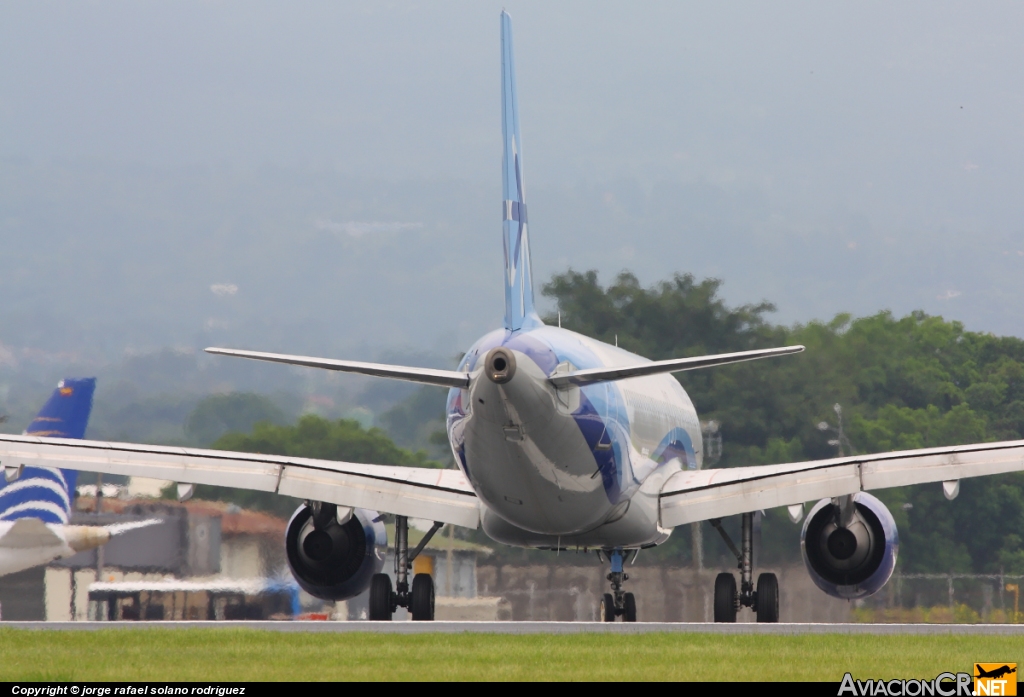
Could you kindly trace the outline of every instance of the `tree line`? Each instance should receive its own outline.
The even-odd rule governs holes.
[[[720,295],[721,281],[680,274],[645,288],[634,275],[626,271],[604,286],[595,271],[568,271],[553,276],[542,290],[556,307],[544,320],[596,338],[655,360],[800,344],[808,348],[803,354],[676,374],[704,421],[718,422],[723,446],[717,467],[768,464],[915,448],[1023,438],[1024,434],[1024,339],[967,331],[961,323],[917,312],[899,318],[886,311],[858,319],[842,313],[829,320],[786,326],[768,320],[775,307],[768,302],[730,307]],[[1024,573],[1024,473],[963,480],[958,499],[946,502],[938,483],[876,492],[894,514],[902,541],[899,564],[905,572]],[[367,429],[350,420],[331,421],[308,414],[289,427],[269,414],[247,434],[229,433],[216,440],[215,448],[371,463],[434,467],[445,466],[421,451],[398,447],[381,428]],[[409,433],[432,434],[443,418],[444,390],[426,387],[381,421]],[[768,563],[795,562],[799,556],[799,526],[791,525],[783,511],[768,511],[764,522],[763,559]],[[198,493],[289,514],[299,502],[271,495],[209,488]],[[690,563],[690,535],[679,529],[668,544],[640,555],[642,560]],[[708,528],[705,555],[709,565],[733,564]],[[498,549],[496,559],[532,561],[537,553]],[[839,442],[837,404],[841,406],[844,440]],[[198,430],[207,419],[197,419],[190,425]],[[258,413],[248,404],[246,414]]]
[[[1024,339],[967,331],[961,323],[917,312],[899,318],[887,311],[858,319],[842,313],[830,320],[785,326],[768,321],[774,306],[768,302],[729,307],[720,296],[721,281],[682,274],[644,288],[633,273],[625,272],[603,287],[596,272],[568,271],[554,276],[542,289],[558,309],[544,320],[553,324],[560,312],[562,326],[630,350],[653,360],[801,344],[808,348],[802,354],[676,374],[703,419],[718,422],[723,444],[719,467],[780,463],[833,457],[839,454],[836,403],[842,406],[847,455],[1024,438]],[[1024,473],[964,480],[955,502],[945,501],[938,483],[879,492],[895,516],[902,540],[900,564],[907,572],[1024,572]],[[799,552],[791,543],[776,556],[789,557]],[[782,527],[778,512],[765,523]]]

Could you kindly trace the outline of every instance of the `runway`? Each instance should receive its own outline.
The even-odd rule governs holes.
[[[186,621],[66,622],[0,621],[2,628],[57,631],[85,631],[131,629],[247,629],[284,632],[361,632],[405,634],[452,633],[520,634],[569,634],[602,633],[640,634],[653,633],[748,634],[798,635],[807,634],[926,635],[1024,635],[1024,624],[826,624],[786,623],[768,624],[746,623],[667,623],[647,622],[625,623],[571,622],[465,622],[445,621],[430,622],[306,621]]]

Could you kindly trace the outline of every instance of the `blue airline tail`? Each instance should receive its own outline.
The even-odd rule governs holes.
[[[528,231],[528,220],[522,169],[522,154],[514,63],[511,18],[504,10],[501,14],[502,86],[502,118],[504,146],[503,157],[503,222],[505,265],[505,308],[504,327],[510,331],[532,328],[541,324],[534,305]]]
[[[24,518],[37,518],[46,523],[65,524],[69,521],[75,489],[77,471],[43,467],[26,467],[16,481],[9,483],[0,481],[0,522]],[[83,438],[90,414],[96,378],[63,379],[26,431],[24,435],[63,438]]]

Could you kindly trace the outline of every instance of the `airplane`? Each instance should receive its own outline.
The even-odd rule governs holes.
[[[708,520],[722,533],[738,561],[740,584],[732,571],[717,575],[714,592],[714,621],[735,623],[740,607],[750,608],[761,622],[779,621],[779,586],[774,573],[753,575],[754,514],[766,508],[786,507],[795,523],[804,518],[804,502],[819,501],[806,517],[801,534],[802,557],[815,584],[830,596],[853,599],[876,593],[892,575],[898,551],[898,533],[892,515],[870,490],[941,481],[946,498],[956,498],[961,478],[1024,470],[1024,441],[968,445],[783,464],[704,470],[701,426],[692,402],[672,373],[799,353],[802,345],[655,361],[541,321],[534,303],[511,18],[504,10],[500,16],[502,86],[504,325],[475,341],[453,371],[208,347],[208,353],[396,379],[448,388],[446,411],[447,432],[457,469],[439,470],[242,453],[89,441],[55,441],[26,436],[0,436],[0,463],[7,469],[37,464],[177,481],[179,498],[189,498],[197,483],[270,491],[307,500],[295,511],[286,529],[285,554],[297,582],[315,597],[341,601],[369,590],[369,619],[389,621],[399,606],[410,609],[414,621],[434,619],[434,587],[429,574],[408,575],[414,558],[443,524],[479,528],[500,543],[549,550],[590,550],[610,567],[610,590],[601,597],[601,621],[637,621],[636,598],[624,589],[624,564],[642,549],[665,543],[676,526]],[[387,543],[383,514],[395,515],[395,585],[382,571]],[[412,550],[408,543],[408,517],[435,521],[428,535]],[[741,515],[741,540],[738,548],[720,526],[720,518]]]
[[[69,525],[77,475],[75,470],[43,466],[19,466],[12,469],[5,469],[6,481],[0,484],[0,576],[14,573],[105,544],[112,536],[161,522],[157,519],[101,526]],[[91,410],[96,378],[62,380],[26,431],[24,435],[39,438],[82,439],[84,435]]]
[[[990,678],[997,679],[1009,674],[1016,672],[1016,667],[1012,668],[1008,665],[1004,665],[1000,667],[987,672],[979,666],[976,666],[977,673],[976,678]]]

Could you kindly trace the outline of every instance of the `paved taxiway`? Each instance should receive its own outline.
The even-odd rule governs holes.
[[[443,621],[428,622],[308,621],[155,621],[109,622],[37,622],[5,621],[0,626],[16,629],[79,631],[106,629],[172,629],[195,628],[217,629],[236,628],[291,632],[364,632],[406,634],[438,633],[542,634],[607,633],[650,633],[657,632],[723,634],[771,634],[794,635],[800,634],[939,635],[1024,635],[1024,624],[824,624],[786,623],[768,624],[746,623],[723,624],[705,623],[667,623],[647,622],[625,623],[571,622],[465,622]]]

